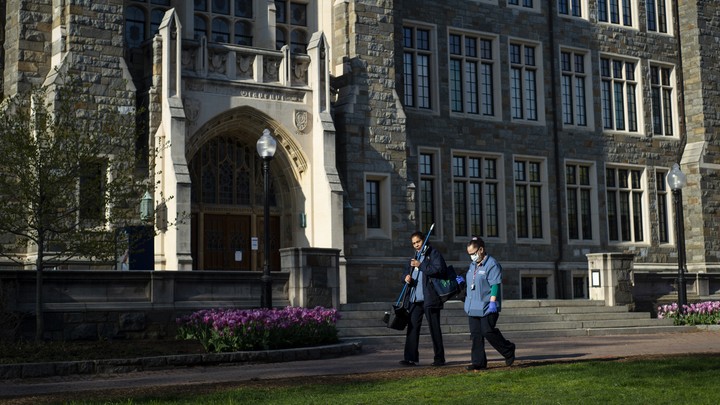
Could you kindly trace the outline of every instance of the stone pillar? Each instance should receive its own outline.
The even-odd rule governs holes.
[[[323,248],[286,248],[280,250],[282,271],[289,271],[288,290],[288,297],[291,306],[311,308],[318,306],[330,308],[337,308],[340,302],[339,285],[339,249]]]
[[[614,253],[596,253],[592,254],[587,254],[588,262],[589,295],[591,300],[602,300],[608,306],[632,305],[634,302],[632,294],[632,267],[634,255],[630,254]]]

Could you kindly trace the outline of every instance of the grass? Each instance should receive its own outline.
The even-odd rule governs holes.
[[[403,370],[381,373],[286,380],[237,383],[234,387],[219,386],[209,391],[158,392],[135,396],[119,395],[94,402],[90,400],[64,402],[76,405],[101,404],[196,404],[219,405],[252,403],[257,404],[434,404],[438,403],[467,404],[490,403],[515,404],[677,404],[681,403],[704,404],[720,404],[720,392],[715,384],[720,373],[720,355],[688,355],[680,356],[608,361],[590,361],[551,364],[531,363],[511,368],[500,368],[478,373],[469,373],[458,367],[447,367],[440,376],[434,368],[422,367],[409,372]]]

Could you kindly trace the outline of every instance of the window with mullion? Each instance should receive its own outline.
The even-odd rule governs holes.
[[[593,240],[592,212],[592,195],[591,174],[592,166],[585,164],[566,164],[565,171],[565,175],[567,206],[568,240]]]
[[[668,204],[669,195],[667,187],[667,171],[658,170],[656,173],[656,197],[658,221],[658,238],[660,243],[669,243],[670,239],[669,231],[670,215]]]
[[[600,61],[601,85],[601,107],[603,115],[603,129],[630,132],[638,132],[638,114],[637,107],[638,103],[636,91],[638,84],[635,78],[635,70],[638,64],[632,61],[602,57]]]
[[[435,223],[436,215],[435,209],[436,207],[436,184],[438,180],[436,170],[436,154],[432,152],[421,152],[418,158],[419,171],[420,177],[419,205],[420,213],[419,218],[421,227],[428,228],[431,224]]]
[[[542,162],[538,161],[515,159],[514,164],[515,196],[517,237],[521,239],[543,239],[545,234],[544,229],[542,195],[545,185],[545,181],[542,170]]]
[[[253,39],[252,33],[254,20],[252,4],[252,0],[194,0],[194,38],[199,39],[203,36],[207,37],[209,42],[230,43],[251,46]]]
[[[632,0],[598,0],[597,9],[598,20],[602,22],[630,27],[633,26],[633,15]]]
[[[667,0],[646,0],[646,7],[647,29],[649,31],[661,33],[668,33],[668,29]]]
[[[531,45],[511,43],[509,48],[510,62],[510,82],[511,86],[510,93],[512,118],[533,121],[538,121],[538,98],[537,67],[535,58],[536,47]]]
[[[98,159],[82,162],[80,168],[78,200],[80,224],[84,227],[95,227],[104,225],[106,217],[106,198],[107,178],[108,162],[104,159]]]
[[[582,4],[582,0],[558,0],[558,13],[562,15],[576,17],[582,17],[584,12]]]
[[[366,222],[367,228],[381,228],[380,203],[380,182],[377,180],[366,180]]]
[[[125,13],[125,39],[128,47],[133,48],[139,47],[144,41],[153,37],[158,31],[160,24],[165,13],[170,7],[170,0],[145,0],[143,1],[130,1],[127,6]]]
[[[608,214],[608,234],[610,242],[644,242],[644,212],[643,201],[644,193],[643,180],[644,170],[632,168],[618,168],[610,167],[606,169]]]
[[[534,0],[508,0],[508,5],[519,6],[523,7],[524,8],[534,8]]]
[[[449,44],[450,62],[449,66],[451,111],[458,113],[463,113],[475,115],[494,116],[495,112],[494,76],[493,45],[492,39],[484,38],[467,34],[449,34]]]
[[[652,101],[653,135],[659,135],[672,136],[674,133],[673,106],[674,108],[673,98],[672,73],[672,69],[668,67],[664,67],[655,65],[650,65],[650,72],[651,91]]]
[[[453,187],[455,236],[462,237],[478,236],[489,237],[499,237],[499,231],[498,220],[499,216],[498,191],[499,181],[497,174],[497,158],[490,157],[456,154],[453,158]]]
[[[589,87],[587,84],[588,77],[585,72],[586,54],[572,51],[561,51],[560,55],[561,57],[561,95],[563,124],[573,126],[587,127],[587,90]]]
[[[430,89],[431,83],[431,62],[432,58],[431,39],[430,40],[431,31],[428,29],[407,26],[403,28],[403,40],[404,48],[403,53],[404,67],[404,102],[407,107],[412,107],[424,109],[432,109]]]
[[[292,53],[298,53],[303,54],[307,53],[308,37],[308,28],[307,11],[308,5],[305,1],[285,0],[275,0],[276,16],[276,47],[279,51],[283,46],[288,45]]]

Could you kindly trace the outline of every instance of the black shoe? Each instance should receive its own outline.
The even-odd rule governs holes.
[[[487,369],[487,367],[483,367],[474,365],[471,364],[466,367],[466,370],[470,371],[474,371],[483,370]]]
[[[513,344],[513,349],[512,353],[510,357],[505,358],[505,365],[509,367],[510,366],[514,363],[515,359],[515,347]]]
[[[445,366],[446,364],[446,362],[444,361],[436,361],[431,364],[431,365],[435,367]]]
[[[404,366],[416,366],[416,363],[412,361],[402,360],[398,363]]]

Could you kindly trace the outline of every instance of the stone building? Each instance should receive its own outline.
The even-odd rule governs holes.
[[[282,270],[280,251],[317,248],[339,250],[340,302],[386,301],[397,293],[395,281],[412,253],[409,234],[435,225],[430,241],[457,269],[466,267],[465,245],[471,235],[481,235],[505,269],[503,293],[506,298],[589,298],[588,253],[623,253],[633,255],[634,294],[651,302],[675,294],[678,262],[673,196],[666,179],[674,163],[688,176],[683,192],[689,295],[695,298],[720,294],[720,245],[717,214],[720,160],[718,153],[718,22],[714,17],[720,10],[716,1],[560,0],[138,0],[3,0],[3,95],[51,80],[54,70],[70,67],[87,72],[100,91],[123,85],[129,96],[114,103],[142,107],[147,113],[144,149],[168,142],[157,162],[162,169],[156,194],[174,197],[158,210],[161,220],[188,214],[189,220],[159,230],[154,247],[154,270],[262,270],[265,220],[270,221],[270,269]],[[263,169],[254,145],[266,128],[277,139],[277,152],[271,163],[270,218],[264,218]]]

